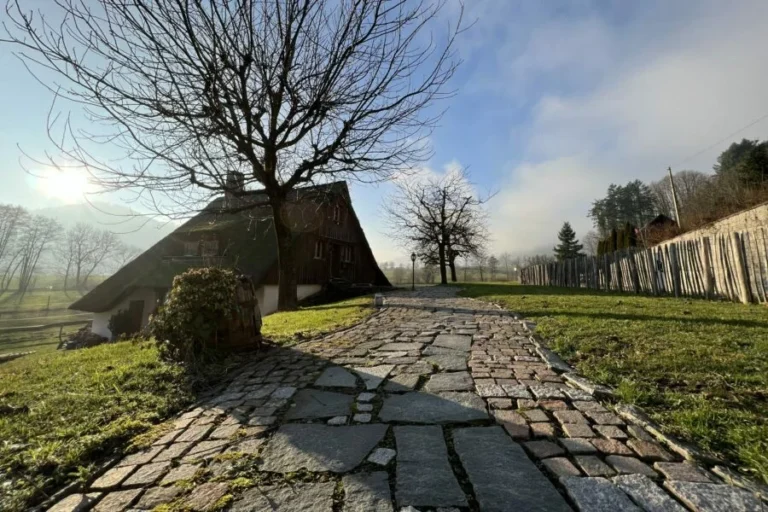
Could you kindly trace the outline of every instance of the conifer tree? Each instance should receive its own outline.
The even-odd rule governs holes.
[[[569,222],[565,222],[563,226],[558,234],[558,238],[560,242],[554,249],[556,258],[560,261],[583,256],[581,252],[583,245],[576,239],[576,235]]]

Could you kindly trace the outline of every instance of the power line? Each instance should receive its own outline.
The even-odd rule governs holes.
[[[688,157],[673,166],[677,168],[686,162],[712,149],[722,143],[728,140],[739,133],[751,127],[768,118],[768,112],[766,114],[745,126],[726,136],[721,139],[698,152]]]

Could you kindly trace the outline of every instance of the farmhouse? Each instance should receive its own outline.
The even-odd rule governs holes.
[[[242,177],[234,173],[228,178],[230,192],[214,200],[197,215],[126,265],[69,307],[73,310],[95,312],[92,331],[110,338],[109,320],[118,311],[129,310],[136,330],[146,325],[149,316],[164,299],[175,276],[190,268],[204,266],[218,266],[230,268],[253,279],[262,313],[268,314],[277,310],[278,284],[277,247],[273,224],[275,219],[262,191],[247,191],[242,186]],[[331,281],[355,285],[390,286],[377,264],[353,208],[346,182],[335,182],[330,184],[299,188],[292,191],[279,221],[289,224],[294,235],[299,300],[315,294]]]

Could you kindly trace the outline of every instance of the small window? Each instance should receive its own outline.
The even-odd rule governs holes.
[[[341,258],[343,262],[345,262],[349,263],[353,262],[353,248],[350,246],[343,246],[341,252]]]
[[[314,257],[316,259],[323,259],[323,254],[324,244],[323,242],[318,240],[315,244]]]
[[[333,222],[337,224],[341,224],[341,207],[337,205],[335,205],[333,211]]]
[[[198,252],[198,242],[185,242],[184,245],[184,256],[197,256]]]
[[[217,256],[218,254],[218,240],[210,240],[202,242],[202,256],[206,257]]]

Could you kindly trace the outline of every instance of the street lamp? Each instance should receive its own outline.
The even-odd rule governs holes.
[[[411,254],[412,268],[412,291],[415,291],[415,266],[416,256],[415,252]]]

